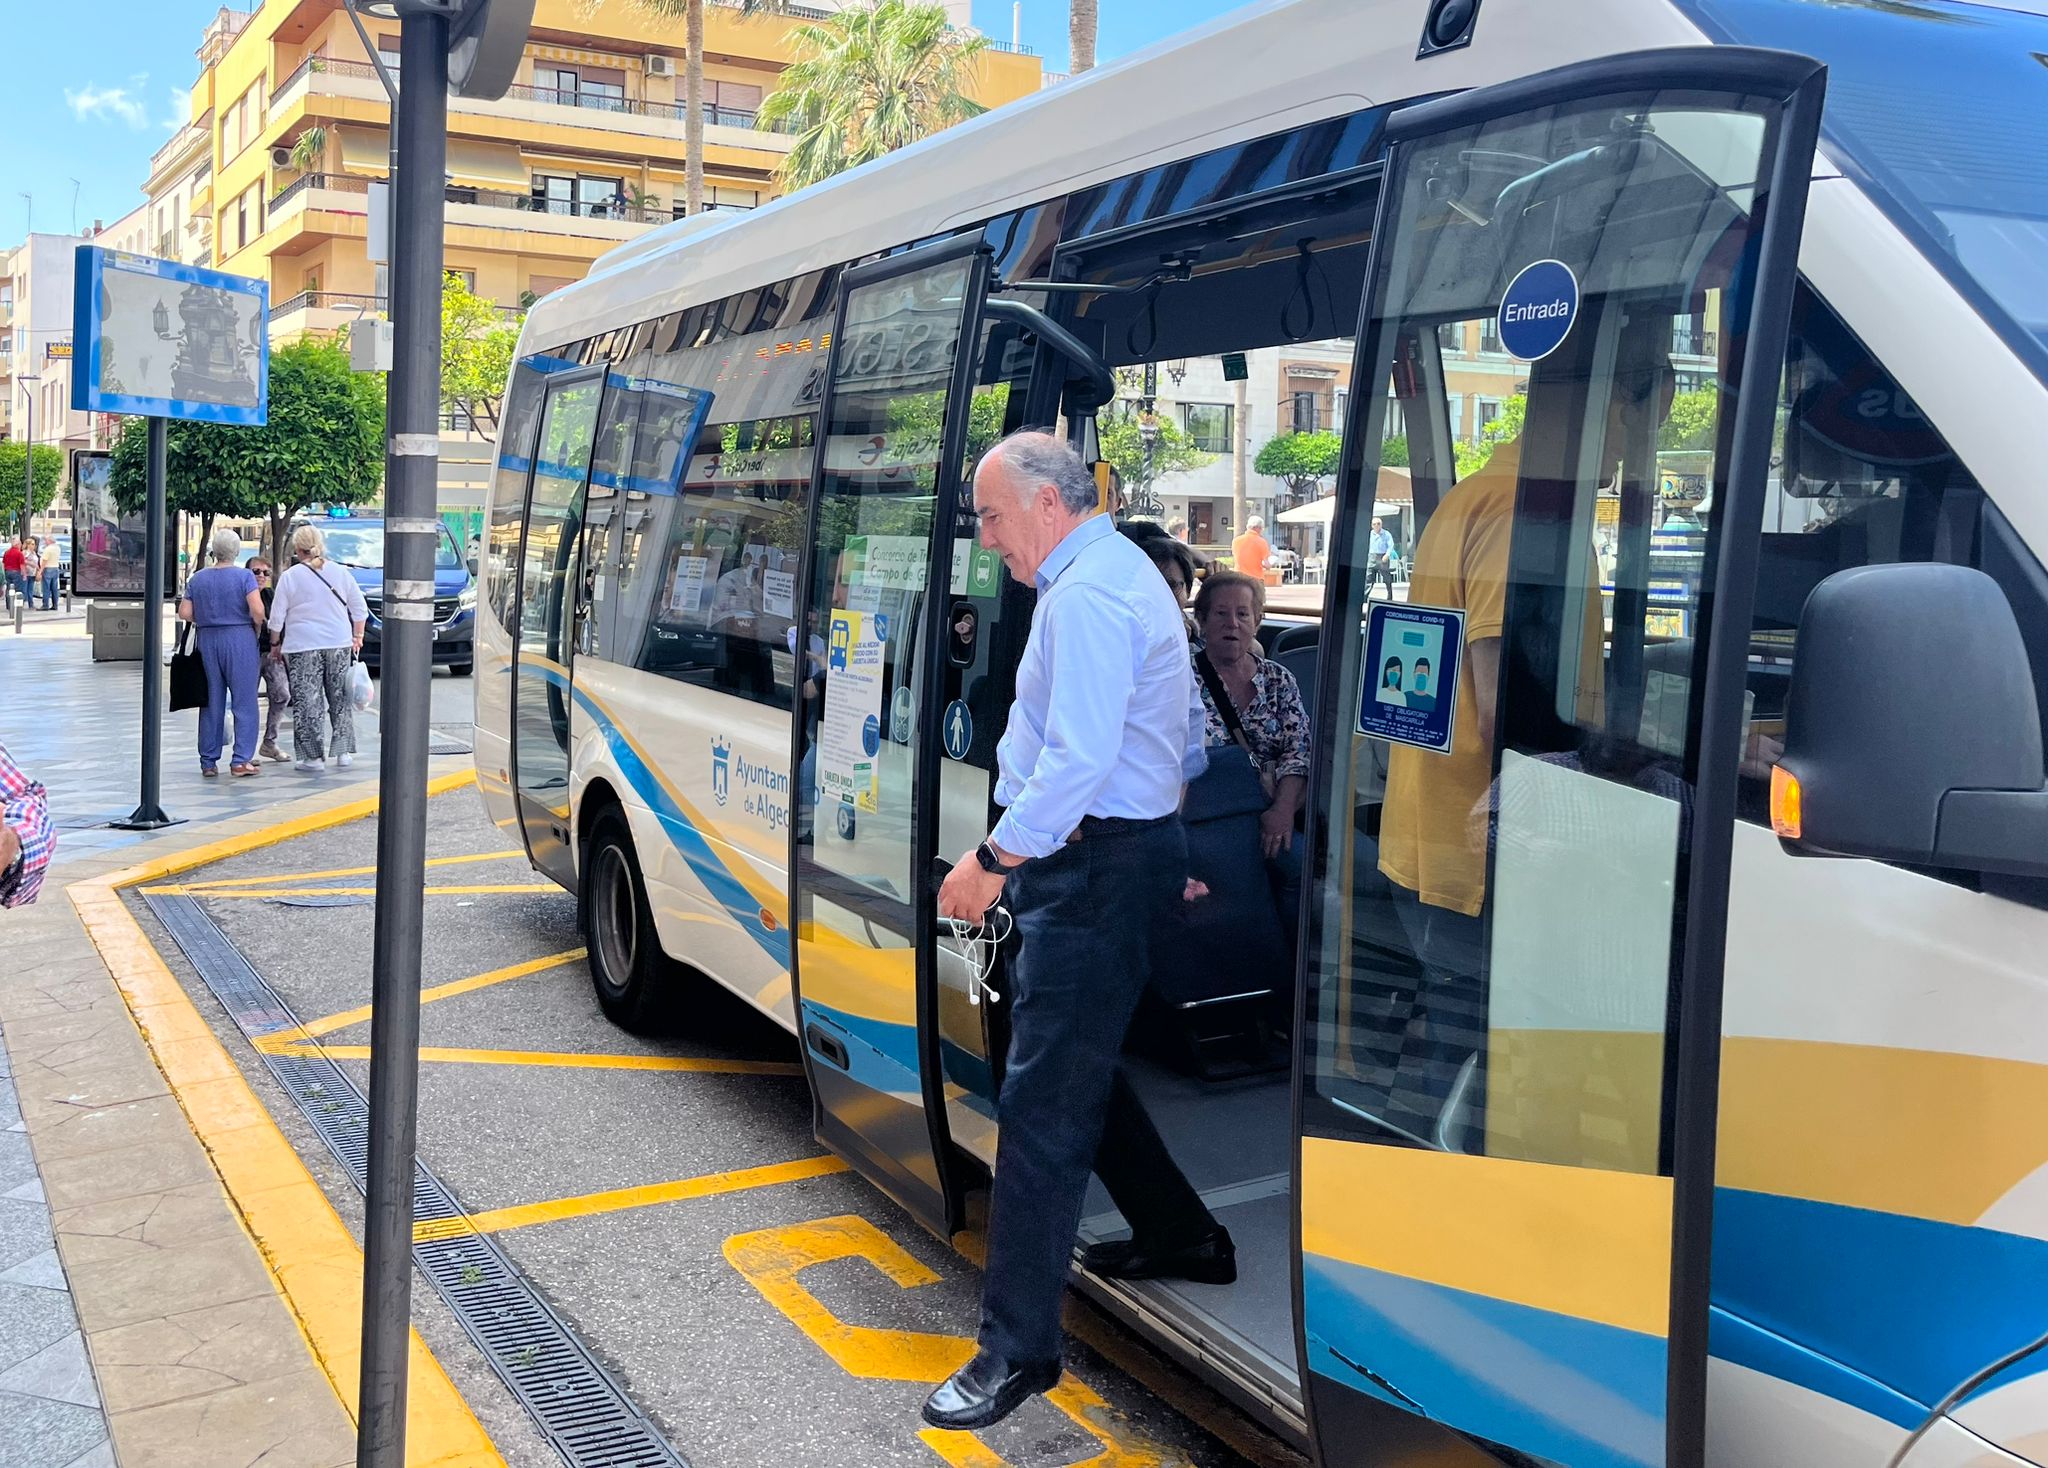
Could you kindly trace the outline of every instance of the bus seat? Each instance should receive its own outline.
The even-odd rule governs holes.
[[[1272,659],[1292,674],[1299,686],[1304,705],[1312,713],[1316,706],[1316,696],[1319,655],[1319,644],[1310,642],[1281,649],[1271,655]]]
[[[1270,655],[1300,647],[1314,647],[1319,645],[1322,631],[1320,624],[1287,623],[1283,624],[1269,624],[1267,629],[1261,629],[1270,633],[1265,643],[1271,650]]]
[[[1207,884],[1210,895],[1193,903],[1179,903],[1153,935],[1148,1005],[1153,1020],[1142,1028],[1168,1063],[1209,1077],[1221,1074],[1213,1055],[1226,1049],[1257,1060],[1233,1067],[1239,1072],[1265,1065],[1265,1020],[1275,994],[1292,982],[1291,956],[1260,846],[1259,820],[1266,802],[1255,782],[1239,784],[1203,778],[1191,783],[1182,816],[1188,847],[1188,874]]]

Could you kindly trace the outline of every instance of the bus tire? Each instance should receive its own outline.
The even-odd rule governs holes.
[[[590,972],[598,1003],[609,1020],[631,1033],[658,1029],[671,1007],[675,988],[674,968],[660,948],[643,879],[624,811],[613,805],[597,815],[587,836],[580,865],[579,903]]]

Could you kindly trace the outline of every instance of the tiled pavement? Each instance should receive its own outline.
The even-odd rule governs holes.
[[[0,1468],[113,1468],[115,1460],[95,1379],[61,1264],[42,1183],[33,1161],[4,1049],[0,1047]]]
[[[134,846],[148,834],[113,829],[108,823],[131,815],[139,799],[141,663],[133,661],[94,663],[82,616],[50,617],[21,637],[0,630],[0,737],[17,763],[47,787],[59,833],[59,862]],[[354,767],[346,771],[330,766],[321,776],[298,775],[289,764],[264,763],[264,774],[253,779],[202,778],[196,757],[197,711],[187,710],[162,717],[161,805],[183,831],[339,785],[374,784],[378,770],[380,721],[374,713],[356,715],[358,753]],[[471,679],[435,676],[431,713],[437,732],[466,744],[472,717]],[[289,751],[289,732],[280,739]]]
[[[353,1463],[353,1428],[271,1281],[64,889],[142,859],[154,848],[191,846],[289,817],[299,797],[372,791],[377,775],[377,719],[361,719],[356,768],[307,778],[275,765],[257,780],[201,779],[194,754],[196,713],[165,714],[162,802],[185,823],[156,834],[115,831],[104,823],[129,814],[138,797],[140,664],[92,662],[82,617],[55,617],[19,636],[0,630],[0,742],[48,790],[59,829],[59,855],[37,905],[0,913],[0,1468],[115,1468],[190,1468]],[[470,682],[437,675],[432,699],[437,732],[469,739]]]

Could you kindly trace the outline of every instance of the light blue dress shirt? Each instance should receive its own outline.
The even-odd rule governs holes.
[[[1072,530],[1047,557],[1036,578],[1039,597],[1017,676],[1016,695],[998,751],[997,802],[1008,808],[990,836],[1007,853],[1040,858],[1059,849],[1086,815],[1153,820],[1178,810],[1184,783],[1205,770],[1204,723],[1183,620],[1165,581],[1141,549],[1117,532],[1109,515],[1096,515]]]
[[[1373,557],[1391,557],[1393,550],[1393,537],[1388,530],[1382,528],[1373,532],[1370,538],[1369,555]]]

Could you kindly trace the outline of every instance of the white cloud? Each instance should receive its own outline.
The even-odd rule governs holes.
[[[191,120],[190,107],[192,94],[190,89],[172,87],[170,107],[164,123],[165,127],[174,131],[184,126]]]
[[[147,79],[145,74],[130,79],[129,86],[103,87],[90,83],[79,89],[64,88],[65,102],[80,120],[96,118],[107,121],[118,120],[135,129],[142,129],[148,126],[148,109],[142,93],[142,86]]]

